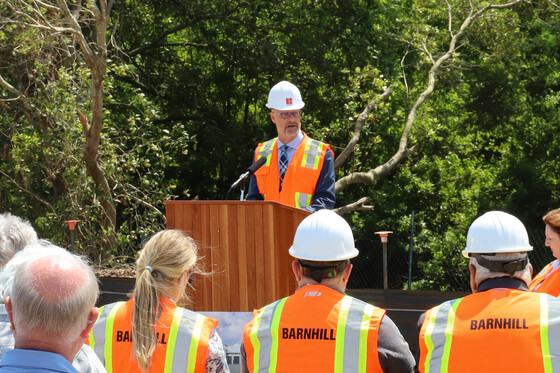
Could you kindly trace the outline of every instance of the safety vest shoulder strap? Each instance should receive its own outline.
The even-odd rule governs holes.
[[[112,335],[114,318],[116,313],[126,302],[116,302],[104,306],[100,308],[99,314],[98,318],[91,331],[89,337],[88,342],[102,362],[105,366],[108,373],[112,373],[112,342],[113,340]]]
[[[304,153],[301,162],[300,166],[310,168],[317,170],[320,162],[324,147],[327,145],[317,140],[312,139],[306,136],[303,141],[305,141],[304,146]]]
[[[184,373],[186,368],[186,373],[205,372],[205,367],[208,344],[209,337],[213,329],[217,326],[217,322],[200,314],[190,311],[178,306],[175,310],[166,353],[165,373]]]
[[[560,268],[554,270],[553,262],[544,267],[533,279],[529,287],[529,290],[535,292],[546,293],[556,297],[560,296]]]
[[[371,349],[377,351],[376,346],[370,346],[368,342],[376,344],[379,326],[382,318],[386,311],[382,309],[349,296],[344,296],[341,302],[337,326],[335,356],[335,372],[343,372],[347,370],[361,372],[366,372],[368,365],[368,357]],[[376,336],[370,340],[369,336],[373,332]]]
[[[267,160],[263,166],[269,166],[272,157],[271,156],[272,152],[275,147],[278,138],[274,138],[263,143],[259,143],[257,147],[257,151],[255,153],[255,161],[256,161],[262,157],[266,157]]]
[[[247,363],[253,367],[252,372],[259,372],[262,367],[268,368],[276,366],[276,362],[278,346],[278,342],[279,324],[283,306],[288,298],[286,297],[270,304],[259,310],[254,318],[251,330],[249,336],[253,351],[252,361]]]
[[[463,298],[458,299],[445,302],[439,306],[433,308],[426,312],[424,321],[420,333],[420,344],[421,358],[419,364],[420,371],[425,372],[439,371],[440,365],[448,363],[452,336],[450,332],[452,331],[455,318],[455,312]],[[432,366],[435,366],[435,370],[432,370]],[[447,371],[446,367],[441,371]],[[435,346],[440,347],[435,350]]]

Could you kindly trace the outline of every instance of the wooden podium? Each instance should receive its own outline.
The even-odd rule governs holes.
[[[291,267],[292,258],[287,251],[291,245],[298,225],[310,212],[269,201],[164,201],[168,229],[181,229],[194,238],[199,246],[199,256],[204,270],[213,273],[210,277],[195,276],[195,292],[189,292],[193,305],[188,307],[196,311],[251,311],[292,293],[297,288]]]

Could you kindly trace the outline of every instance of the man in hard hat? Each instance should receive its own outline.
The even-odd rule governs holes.
[[[301,116],[304,105],[299,89],[290,82],[283,81],[275,85],[270,91],[266,106],[271,109],[270,118],[276,126],[278,137],[259,144],[254,155],[255,162],[262,157],[266,157],[266,162],[251,176],[247,200],[270,200],[310,211],[315,211],[321,209],[332,209],[335,204],[335,192],[334,154],[328,144],[312,139],[301,131]]]
[[[293,244],[288,253],[295,258],[292,267],[298,286],[294,294],[254,311],[253,320],[245,326],[241,351],[241,372],[248,372],[394,372],[413,372],[415,361],[406,342],[396,326],[385,314],[385,310],[344,294],[352,269],[350,259],[360,254],[355,247],[351,228],[345,220],[331,210],[321,210],[306,217],[297,228]]]
[[[419,338],[420,354],[418,365],[418,372],[560,372],[560,300],[549,295],[528,292],[532,272],[527,253],[532,250],[525,227],[516,217],[501,211],[491,211],[477,218],[469,228],[466,247],[462,253],[469,259],[470,283],[473,294],[457,299],[445,302],[422,315],[419,322],[420,332]]]

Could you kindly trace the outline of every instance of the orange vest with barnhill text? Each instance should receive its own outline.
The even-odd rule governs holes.
[[[266,163],[255,172],[259,193],[264,195],[264,199],[279,202],[291,206],[299,208],[304,208],[311,205],[317,182],[321,173],[326,152],[331,149],[329,145],[313,139],[304,134],[304,138],[296,150],[291,160],[285,173],[281,192],[279,178],[277,138],[258,144],[255,154],[255,161],[262,157],[266,157]]]
[[[386,311],[323,285],[304,285],[292,295],[277,301],[259,310],[254,311],[253,320],[245,326],[243,340],[247,358],[247,365],[249,372],[302,372],[311,373],[318,372],[382,372],[378,357],[377,342],[379,326]]]
[[[177,306],[169,298],[161,297],[162,313],[155,328],[157,342],[152,357],[152,362],[149,372],[182,373],[205,373],[209,338],[211,333],[217,326],[217,321],[194,312]],[[132,354],[132,320],[134,303],[132,299],[126,302],[111,303],[101,308],[98,319],[95,324],[86,343],[92,347],[105,367],[108,373],[142,373]]]
[[[547,295],[512,289],[498,288],[485,291],[454,300],[448,301],[426,312],[419,338],[420,358],[418,365],[419,372],[426,373],[449,372],[491,372],[495,373],[508,372],[560,372],[560,300]]]
[[[553,265],[556,260],[544,267],[533,279],[529,287],[530,291],[549,294],[556,297],[560,297],[560,267],[553,272]]]

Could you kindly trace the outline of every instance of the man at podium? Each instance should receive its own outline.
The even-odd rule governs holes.
[[[322,209],[332,209],[335,204],[335,193],[334,154],[329,144],[312,139],[301,130],[301,116],[304,105],[299,89],[290,82],[283,81],[275,85],[270,91],[266,106],[271,109],[270,118],[276,126],[278,137],[257,145],[254,157],[255,162],[264,157],[267,161],[251,176],[247,200],[270,200],[310,211],[316,211]]]

